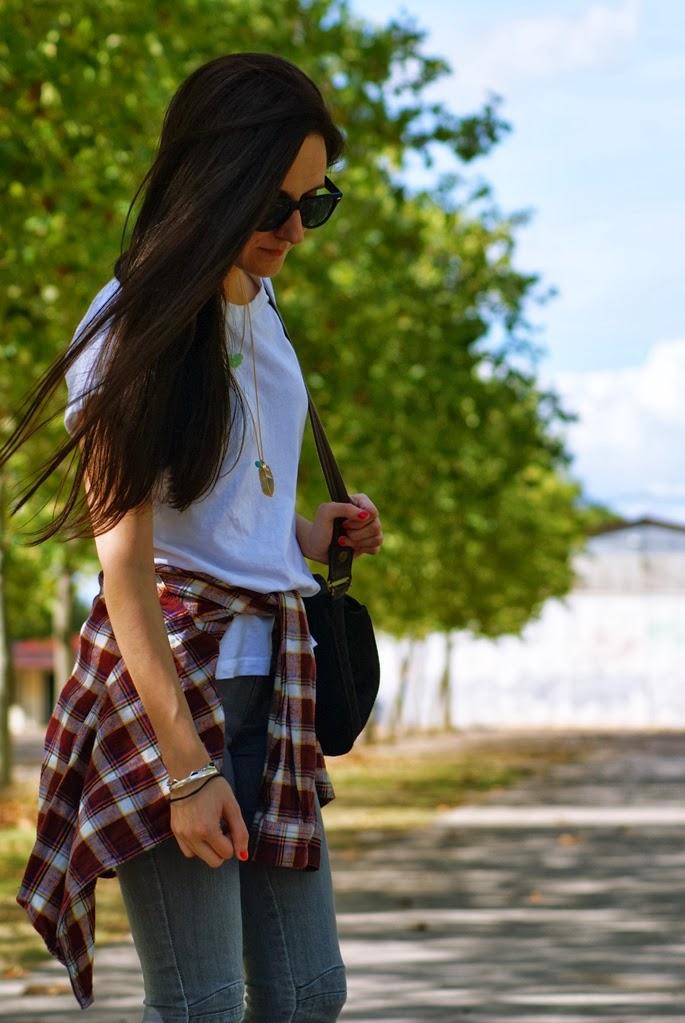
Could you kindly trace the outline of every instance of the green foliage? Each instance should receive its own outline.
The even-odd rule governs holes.
[[[568,459],[553,430],[566,417],[553,395],[539,392],[533,373],[514,368],[514,356],[532,358],[523,311],[539,280],[513,268],[514,232],[526,215],[503,216],[490,204],[486,185],[464,197],[464,178],[442,179],[433,191],[411,195],[397,178],[411,152],[431,163],[430,146],[445,145],[462,164],[484,156],[510,128],[498,115],[496,96],[478,113],[461,118],[422,97],[426,87],[451,70],[443,59],[422,53],[423,33],[407,19],[379,28],[352,16],[344,0],[288,0],[275,6],[262,0],[195,0],[149,5],[123,0],[23,3],[7,0],[0,8],[0,147],[3,217],[0,232],[0,313],[6,329],[0,342],[0,434],[11,427],[21,397],[67,343],[93,296],[111,275],[128,206],[152,157],[164,110],[178,83],[199,64],[223,52],[269,49],[295,61],[319,83],[349,143],[346,160],[330,172],[345,194],[336,216],[293,253],[275,283],[281,308],[351,490],[366,491],[381,510],[386,540],[380,557],[355,560],[355,593],[370,601],[379,627],[418,635],[432,628],[468,628],[491,635],[518,630],[549,596],[563,593],[570,583],[569,557],[584,531],[577,486],[564,475]],[[52,590],[50,549],[12,548],[11,621],[20,632],[22,596],[29,585],[35,601],[30,627],[46,627]],[[55,401],[56,416],[12,461],[11,476],[23,478],[61,439],[64,392]],[[300,510],[309,515],[325,495],[311,440],[307,437],[302,458]],[[40,520],[59,496],[57,479],[28,510]],[[499,352],[486,343],[495,323],[506,331]],[[75,544],[72,561],[93,560],[92,544]]]

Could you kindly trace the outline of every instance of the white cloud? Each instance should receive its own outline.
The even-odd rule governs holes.
[[[568,447],[575,457],[572,472],[584,485],[591,496],[605,500],[627,515],[649,514],[659,517],[685,519],[685,339],[653,344],[641,366],[595,371],[557,373],[550,382],[561,395],[564,407],[579,413],[579,421],[565,428]]]
[[[539,77],[563,71],[604,65],[613,60],[625,44],[638,36],[641,0],[623,0],[611,6],[600,3],[593,4],[578,15],[543,14],[539,16],[519,18],[497,27],[493,33],[480,41],[472,40],[470,46],[462,50],[454,64],[455,75],[460,87],[504,89],[514,79],[525,77]]]

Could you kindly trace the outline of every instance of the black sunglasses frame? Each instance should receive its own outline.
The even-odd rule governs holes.
[[[296,202],[282,192],[256,229],[260,231],[270,231],[282,226],[289,218],[296,209],[300,210],[303,227],[310,229],[321,226],[328,220],[336,208],[343,195],[342,191],[335,185],[329,177],[325,175],[324,186],[328,191],[330,195],[323,195],[305,196]],[[330,204],[325,216],[314,223],[308,223],[317,207],[315,204],[320,204],[322,199]]]

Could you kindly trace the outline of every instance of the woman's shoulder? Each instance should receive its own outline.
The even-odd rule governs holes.
[[[268,295],[275,301],[275,293],[273,283],[271,278],[267,277],[260,277],[263,286],[266,290]]]
[[[77,327],[75,333],[76,334],[91,320],[97,315],[120,287],[120,283],[116,277],[111,277],[95,294]]]

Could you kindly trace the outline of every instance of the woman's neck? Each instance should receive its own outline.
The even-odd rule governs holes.
[[[234,265],[224,279],[224,294],[228,302],[240,305],[248,303],[255,297],[260,289],[260,285],[254,276]]]

